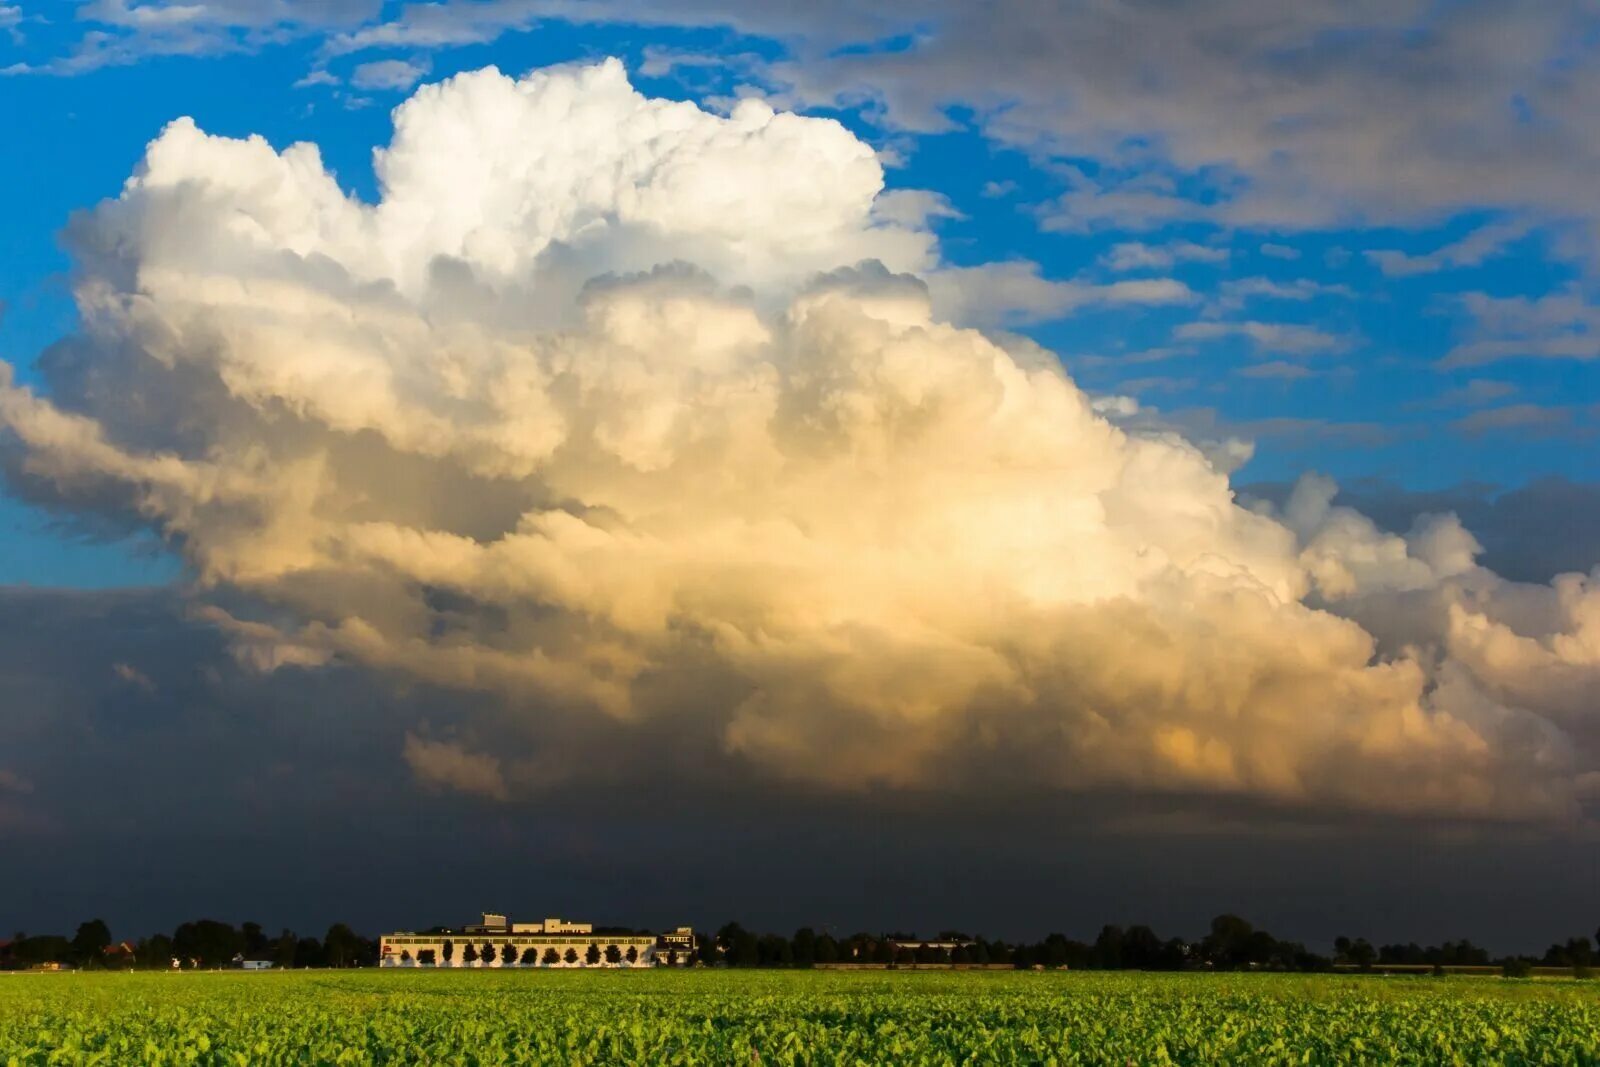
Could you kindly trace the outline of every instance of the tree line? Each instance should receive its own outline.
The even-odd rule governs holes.
[[[1446,967],[1498,965],[1509,975],[1526,974],[1534,966],[1569,968],[1579,977],[1588,976],[1596,963],[1594,942],[1584,935],[1551,945],[1542,956],[1516,955],[1492,959],[1487,951],[1464,939],[1426,947],[1414,943],[1373,945],[1364,938],[1337,937],[1331,956],[1313,952],[1298,942],[1279,939],[1236,915],[1219,915],[1200,939],[1162,938],[1148,925],[1104,926],[1092,943],[1053,933],[1038,942],[1005,942],[948,929],[927,940],[905,932],[839,936],[805,927],[790,936],[753,932],[732,921],[711,934],[699,934],[693,960],[663,950],[660,961],[678,965],[796,968],[848,963],[902,966],[936,964],[1091,970],[1227,970],[1326,971],[1338,965],[1364,970],[1386,965]],[[19,969],[56,963],[83,968],[132,969],[211,968],[230,966],[239,959],[266,960],[283,969],[374,966],[378,961],[378,941],[361,936],[344,923],[334,923],[320,940],[285,929],[272,937],[256,922],[233,925],[207,918],[181,924],[170,934],[161,933],[129,941],[115,941],[106,922],[97,918],[80,924],[72,937],[18,933],[0,947],[0,969]],[[516,962],[522,966],[637,963],[637,950],[602,944],[607,934],[634,934],[625,928],[600,928],[586,951],[524,948]],[[451,964],[494,964],[499,947],[463,936],[443,943],[444,959],[417,962]]]
[[[1587,977],[1595,963],[1595,951],[1589,937],[1577,937],[1551,946],[1542,956],[1515,955],[1492,959],[1489,952],[1465,939],[1427,947],[1412,943],[1374,946],[1364,938],[1337,937],[1332,955],[1319,954],[1294,941],[1282,940],[1233,914],[1214,917],[1205,935],[1199,939],[1163,938],[1147,925],[1105,925],[1091,943],[1054,933],[1038,942],[1007,943],[948,929],[926,940],[904,933],[833,935],[802,927],[791,937],[754,933],[732,922],[712,936],[699,938],[699,963],[737,967],[809,967],[846,962],[901,966],[934,964],[1008,966],[1019,969],[1144,970],[1222,970],[1329,971],[1340,965],[1365,970],[1384,965],[1432,966],[1435,970],[1457,966],[1500,966],[1506,974],[1526,974],[1534,965],[1570,968],[1578,976]],[[950,948],[925,942],[955,943]]]
[[[284,929],[273,937],[259,923],[247,922],[238,927],[208,918],[182,923],[171,934],[159,933],[130,941],[115,941],[107,924],[100,918],[81,923],[72,937],[18,933],[0,948],[0,969],[20,969],[57,963],[85,969],[171,969],[174,965],[186,969],[205,969],[230,966],[238,959],[267,960],[282,968],[357,967],[376,965],[379,943],[355,933],[347,924],[333,923],[321,939]]]

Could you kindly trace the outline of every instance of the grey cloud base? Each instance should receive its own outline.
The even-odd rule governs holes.
[[[839,798],[788,789],[725,759],[680,777],[652,774],[630,783],[570,781],[508,803],[455,793],[419,793],[402,762],[406,732],[427,729],[440,739],[471,722],[477,746],[519,751],[477,699],[399,684],[356,668],[258,675],[239,667],[214,629],[189,618],[181,600],[164,590],[90,593],[0,588],[0,683],[9,697],[0,724],[0,765],[31,785],[25,793],[0,785],[0,831],[9,870],[0,884],[0,911],[28,932],[70,931],[83,918],[102,914],[122,938],[205,915],[313,930],[341,920],[367,931],[456,920],[491,900],[512,907],[580,912],[599,921],[646,925],[689,921],[709,929],[733,917],[754,928],[976,928],[993,937],[1036,937],[1052,929],[1090,938],[1102,922],[1150,922],[1160,930],[1199,932],[1212,914],[1229,910],[1316,945],[1344,932],[1384,940],[1473,938],[1500,952],[1539,946],[1591,921],[1595,850],[1588,835],[1458,823],[1441,835],[1436,825],[1318,816],[1209,799],[1067,796],[1033,791],[972,797],[876,792]],[[135,670],[149,685],[130,681],[117,665]]]

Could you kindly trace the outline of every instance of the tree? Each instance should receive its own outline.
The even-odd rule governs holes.
[[[577,964],[579,958],[578,954],[573,947],[568,947],[563,957],[564,961],[569,965]]]
[[[558,964],[561,959],[561,955],[557,949],[552,946],[545,949],[542,955],[542,961],[545,966],[552,966]]]
[[[622,959],[622,955],[620,947],[613,942],[606,947],[604,955],[607,963],[614,966],[621,963]]]
[[[325,966],[325,958],[322,945],[318,940],[312,937],[301,937],[296,942],[292,965],[297,968],[312,968]]]
[[[367,942],[343,923],[334,923],[328,930],[324,939],[324,953],[328,966],[338,968],[360,965],[367,954]]]
[[[270,943],[259,923],[251,922],[246,922],[241,925],[241,932],[244,942],[242,951],[247,959],[258,959],[269,958]]]
[[[825,933],[816,942],[814,956],[814,962],[827,964],[837,962],[839,958],[839,946],[837,941],[831,936]]]
[[[591,942],[585,952],[584,959],[587,966],[595,966],[600,962],[601,956],[601,951],[597,943]]]
[[[1148,925],[1135,925],[1127,929],[1122,935],[1118,953],[1121,967],[1145,970],[1163,969],[1166,965],[1163,942]]]
[[[243,941],[240,933],[229,924],[207,919],[183,923],[174,932],[173,938],[176,954],[186,960],[196,960],[201,967],[220,967],[228,964],[242,951]]]
[[[520,958],[520,964],[523,966],[533,966],[537,965],[539,957],[539,952],[536,946],[528,946],[522,952]]]
[[[1233,969],[1247,961],[1248,943],[1255,930],[1250,923],[1235,915],[1225,914],[1213,918],[1210,925],[1210,932],[1202,942],[1202,952],[1218,969]]]
[[[502,962],[502,966],[514,966],[518,964],[519,958],[519,954],[514,944],[508,941],[501,946],[501,950],[500,957]]]
[[[758,964],[762,966],[786,967],[793,963],[790,940],[782,936],[769,934],[760,937],[757,941]]]
[[[136,947],[135,956],[136,964],[141,967],[157,969],[169,969],[174,955],[172,939],[164,934],[156,934],[147,938],[141,939]]]
[[[791,944],[791,952],[794,965],[801,968],[811,968],[816,961],[817,938],[814,931],[808,927],[803,927],[795,931]]]
[[[1043,963],[1047,968],[1054,969],[1071,966],[1075,943],[1059,933],[1049,934],[1043,944]],[[1081,959],[1086,955],[1080,948],[1076,953]],[[1034,962],[1040,962],[1037,958]]]
[[[45,963],[70,961],[72,952],[71,943],[67,938],[57,935],[36,935],[31,937],[23,936],[16,937],[11,947],[12,958],[19,964],[25,967]]]
[[[475,946],[470,941],[465,944],[463,951],[463,964],[469,966],[475,964],[478,959],[478,952]]]
[[[759,942],[755,935],[747,931],[736,921],[725,925],[718,931],[716,940],[722,951],[722,959],[730,966],[757,966],[760,962]]]
[[[441,949],[442,958],[446,965],[450,965],[454,957],[454,945],[453,941],[449,939],[445,939],[442,944]]]
[[[419,965],[426,966],[436,966],[436,952],[432,949],[422,949],[417,956],[417,961]]]
[[[293,968],[297,939],[293,932],[287,929],[283,929],[278,937],[269,944],[269,956],[277,967],[285,969]]]
[[[630,945],[625,954],[625,959],[630,966],[637,963],[639,955],[638,950],[636,946]]]
[[[102,919],[93,919],[79,925],[71,944],[72,956],[80,966],[98,966],[103,962],[105,950],[111,943],[111,935],[107,925]]]
[[[484,966],[492,966],[495,962],[497,958],[497,950],[491,942],[485,941],[479,954]]]

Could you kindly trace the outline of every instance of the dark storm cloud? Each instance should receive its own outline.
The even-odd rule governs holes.
[[[187,619],[181,602],[168,591],[79,592],[0,590],[0,771],[0,839],[9,871],[0,884],[0,929],[63,930],[91,914],[105,914],[121,937],[206,914],[314,930],[341,919],[367,930],[459,921],[484,908],[579,914],[602,922],[713,925],[734,917],[756,928],[973,928],[994,936],[1036,936],[1052,929],[1090,937],[1102,922],[1151,922],[1164,932],[1197,933],[1212,913],[1237,909],[1280,934],[1324,942],[1340,932],[1429,941],[1470,935],[1498,948],[1534,947],[1587,927],[1600,868],[1592,843],[1570,831],[1335,818],[1214,800],[1088,797],[1001,791],[965,798],[880,791],[840,797],[778,787],[732,762],[696,764],[664,744],[657,763],[624,780],[592,750],[540,793],[506,802],[416,789],[402,751],[408,731],[461,740],[492,754],[505,745],[474,716],[474,734],[463,735],[460,697],[421,689],[400,690],[355,667],[282,672],[263,678],[240,671],[210,627]]]

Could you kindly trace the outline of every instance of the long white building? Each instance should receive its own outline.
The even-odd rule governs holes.
[[[421,933],[404,931],[383,935],[380,940],[380,967],[637,967],[690,964],[694,960],[695,940],[692,929],[684,926],[665,934],[595,934],[591,923],[565,921],[554,917],[531,923],[512,922],[505,914],[484,913],[480,922],[452,930]]]

